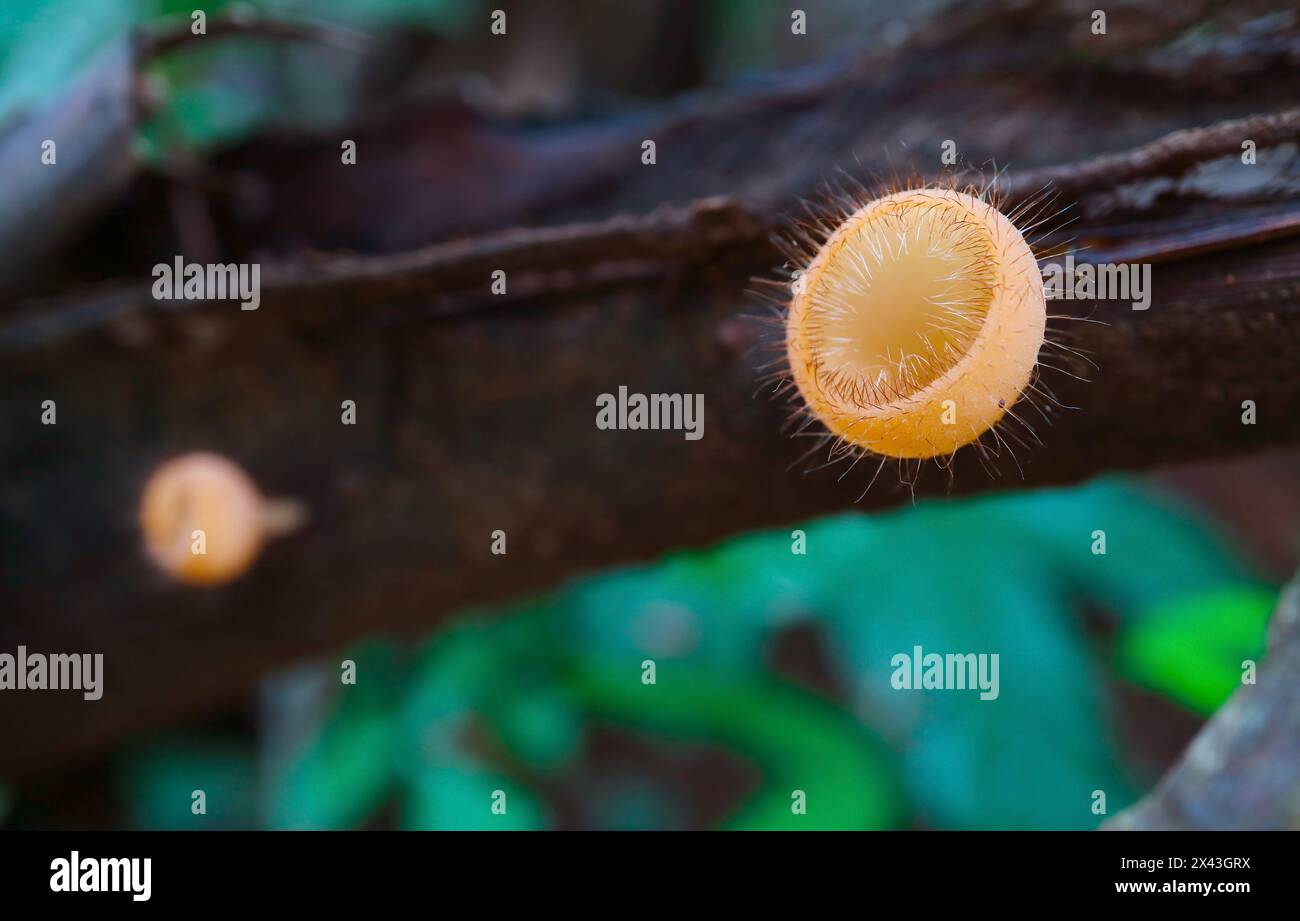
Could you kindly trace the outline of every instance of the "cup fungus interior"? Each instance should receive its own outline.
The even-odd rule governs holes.
[[[811,412],[842,440],[879,454],[908,458],[940,456],[976,439],[998,421],[1029,383],[1046,326],[1042,280],[1031,249],[1015,226],[991,204],[959,191],[921,188],[895,193],[871,202],[848,217],[827,240],[796,285],[787,324],[787,344],[793,377]]]

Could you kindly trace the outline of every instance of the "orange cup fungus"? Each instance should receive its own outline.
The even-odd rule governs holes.
[[[257,556],[267,536],[267,505],[253,481],[238,465],[216,454],[191,453],[167,462],[150,476],[140,503],[139,516],[146,552],[160,568],[182,583],[207,586],[228,582],[245,572]]]
[[[1030,384],[1046,327],[1044,287],[1033,251],[1014,224],[991,204],[959,190],[924,188],[886,194],[851,213],[831,234],[796,281],[786,321],[786,346],[792,377],[810,412],[844,443],[879,455],[901,458],[933,458],[951,454],[995,426]]]

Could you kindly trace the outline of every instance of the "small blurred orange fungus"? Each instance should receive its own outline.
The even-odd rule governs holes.
[[[146,550],[155,563],[174,578],[190,585],[214,585],[231,581],[247,570],[258,554],[267,534],[266,504],[250,477],[233,462],[212,453],[190,453],[167,462],[150,476],[140,504],[140,522]]]

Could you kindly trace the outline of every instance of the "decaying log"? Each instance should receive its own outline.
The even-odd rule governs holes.
[[[450,320],[318,296],[243,314],[233,304],[123,318],[96,332],[61,338],[56,347],[7,353],[3,373],[5,482],[0,491],[7,609],[0,646],[105,653],[108,691],[94,704],[52,693],[0,698],[10,741],[0,758],[9,773],[105,743],[123,731],[188,714],[247,686],[263,668],[376,630],[427,629],[454,608],[547,587],[566,575],[850,506],[865,480],[785,471],[802,447],[779,434],[784,408],[758,395],[744,276],[698,274],[655,298],[636,288],[484,311]],[[1028,484],[1063,483],[1094,473],[1225,455],[1300,441],[1300,397],[1292,377],[1300,351],[1300,240],[1287,240],[1154,267],[1155,301],[1146,313],[1121,304],[1086,305],[1098,323],[1073,323],[1070,346],[1090,352],[1101,367],[1091,384],[1047,372],[1061,403],[1080,407],[1039,428],[1045,447],[1017,453]],[[203,593],[170,586],[144,562],[132,518],[134,500],[151,466],[187,447],[219,450],[246,465],[266,492],[304,500],[312,515],[307,530],[272,547],[250,577],[226,589]],[[704,393],[705,436],[691,443],[675,432],[606,432],[595,428],[595,398],[622,385],[634,391]],[[973,458],[958,457],[953,488],[959,492],[991,485]],[[868,494],[864,508],[906,500],[909,491],[885,487]],[[490,533],[500,528],[511,536],[508,556],[490,555]],[[932,469],[917,490],[943,493],[947,478]],[[58,425],[39,425],[43,399],[57,401]],[[340,403],[356,400],[358,425],[340,425]],[[1255,400],[1260,422],[1242,425],[1242,400]],[[1004,458],[1001,485],[1021,485],[1014,465]]]

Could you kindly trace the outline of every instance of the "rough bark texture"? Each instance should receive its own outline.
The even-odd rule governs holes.
[[[1078,164],[1053,173],[1083,218],[1070,230],[1106,259],[1143,258],[1155,263],[1150,310],[1110,302],[1062,304],[1061,310],[1104,322],[1054,324],[1101,366],[1089,385],[1049,368],[1043,378],[1070,412],[1043,405],[1054,425],[1028,413],[1045,444],[999,461],[1003,479],[991,482],[970,454],[957,457],[952,491],[1067,483],[1103,471],[1213,458],[1300,442],[1300,396],[1293,379],[1300,348],[1300,206],[1287,177],[1246,182],[1220,197],[1177,179],[1192,172],[1185,141],[1149,152],[1163,133],[1278,108],[1300,80],[1279,75],[1241,103],[1241,69],[1223,65],[1219,94],[1183,73],[1125,57],[1127,71],[1061,46],[1088,41],[1040,9],[954,16],[907,47],[734,96],[700,96],[607,122],[533,129],[495,123],[455,105],[400,112],[346,131],[364,153],[355,169],[339,169],[338,139],[254,142],[216,162],[203,186],[227,259],[262,258],[268,265],[261,310],[241,313],[234,303],[157,305],[147,297],[148,266],[172,258],[185,231],[162,220],[167,184],[149,176],[68,255],[70,283],[98,264],[129,268],[127,281],[8,307],[0,318],[0,563],[5,590],[0,649],[104,652],[107,676],[103,701],[56,693],[0,696],[0,775],[18,776],[102,752],[123,734],[192,716],[236,701],[266,669],[376,631],[428,631],[456,608],[544,588],[580,572],[850,506],[871,473],[787,472],[806,446],[780,433],[787,409],[756,393],[764,356],[749,281],[782,261],[767,233],[842,166],[862,183],[892,172],[935,174],[941,141],[954,136],[970,161],[1014,157],[1020,167]],[[269,547],[249,577],[216,592],[179,589],[150,569],[140,550],[133,509],[145,476],[164,457],[191,448],[220,451],[244,465],[268,494],[300,498],[311,516],[304,530]],[[618,389],[705,394],[705,438],[696,443],[669,432],[600,432],[594,425],[596,395]],[[867,509],[909,500],[886,474],[861,504]],[[1210,129],[1198,158],[1213,159],[1241,129]],[[509,265],[509,297],[492,299],[484,271]],[[1168,184],[1137,200],[1115,184],[1155,176]],[[1294,137],[1293,114],[1280,114],[1260,150]],[[915,487],[918,494],[946,493],[949,474],[930,468]],[[640,164],[640,140],[657,139],[659,164]],[[1079,374],[1081,363],[1048,349],[1044,361]],[[508,556],[489,553],[491,531],[509,533]],[[40,425],[41,401],[57,401],[58,425]],[[357,401],[358,425],[340,425],[342,400]],[[1242,425],[1242,401],[1256,401],[1258,423]],[[922,154],[900,164],[893,139]],[[343,248],[355,253],[324,259],[303,252]]]

